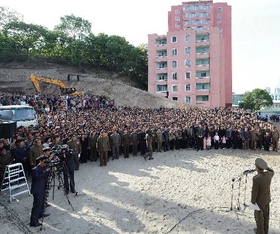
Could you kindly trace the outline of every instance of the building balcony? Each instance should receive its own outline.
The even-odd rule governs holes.
[[[208,76],[204,77],[196,77],[196,83],[204,83],[208,81],[209,81],[210,77],[211,76]]]
[[[206,52],[207,53],[196,53],[196,58],[199,59],[206,59],[210,57],[210,54]]]

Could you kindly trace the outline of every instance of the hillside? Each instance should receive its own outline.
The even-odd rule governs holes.
[[[138,106],[144,108],[157,108],[162,106],[169,107],[180,107],[184,105],[146,92],[128,85],[129,81],[125,77],[121,77],[116,74],[98,70],[93,71],[91,70],[84,70],[82,74],[79,69],[58,64],[43,62],[45,63],[25,63],[21,64],[17,63],[0,64],[0,81],[1,83],[0,92],[5,93],[5,92],[25,94],[32,94],[36,92],[30,80],[30,76],[33,72],[38,77],[48,77],[62,80],[67,87],[74,87],[78,91],[83,91],[97,95],[105,95],[114,100],[117,106]],[[41,82],[40,85],[42,93],[60,93],[58,86]],[[68,74],[80,74],[81,76],[79,82],[75,77],[71,77],[70,81],[67,80]]]

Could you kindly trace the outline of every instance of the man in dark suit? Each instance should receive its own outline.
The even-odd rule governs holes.
[[[74,175],[75,167],[75,159],[74,161],[75,151],[73,150],[69,150],[69,149],[68,145],[64,145],[68,147],[66,149],[63,153],[63,159],[64,161],[62,162],[64,167],[63,166],[64,184],[65,193],[68,194],[69,192],[69,181],[70,183],[70,189],[71,193],[75,193],[77,196],[77,193],[75,189]]]
[[[33,205],[31,214],[30,225],[32,227],[37,227],[41,225],[38,220],[40,218],[49,216],[49,214],[44,214],[44,204],[46,189],[46,185],[49,172],[50,168],[46,168],[46,160],[48,160],[48,156],[43,155],[37,158],[39,164],[32,169],[31,174],[32,179],[31,192],[33,195],[34,200],[33,201]]]
[[[268,167],[266,162],[262,159],[258,157],[255,161],[256,170],[258,173],[257,175],[253,177],[253,183],[251,197],[251,202],[252,204],[256,204],[259,206],[260,210],[255,210],[254,212],[257,228],[255,229],[254,230],[256,234],[268,234],[269,224],[269,203],[271,202],[270,193],[270,188],[271,180],[274,174],[274,171],[270,168]]]

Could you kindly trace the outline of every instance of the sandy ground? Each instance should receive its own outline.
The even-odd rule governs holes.
[[[177,233],[208,234],[219,233],[242,234],[252,233],[255,226],[253,215],[253,210],[242,205],[250,200],[253,173],[246,176],[242,175],[243,171],[250,168],[254,168],[254,162],[256,158],[260,157],[267,161],[268,165],[276,171],[271,186],[272,198],[271,207],[270,234],[280,234],[280,198],[279,193],[280,184],[279,153],[273,152],[236,150],[220,150],[204,151],[184,150],[159,153],[154,153],[154,160],[146,161],[140,156],[110,161],[107,167],[100,167],[98,163],[89,162],[80,166],[80,170],[75,172],[76,189],[79,192],[78,196],[68,195],[71,206],[61,190],[54,189],[54,200],[51,192],[48,200],[52,206],[46,209],[51,215],[44,219],[43,230],[39,228],[32,228],[28,226],[33,198],[25,194],[18,196],[18,200],[13,202],[6,207],[0,206],[1,224],[1,233],[44,233],[48,234],[55,233],[92,233],[108,234],[115,233]],[[1,192],[1,200],[9,199],[5,193]],[[232,179],[236,179],[237,182],[232,184]],[[16,216],[18,220],[12,218]]]

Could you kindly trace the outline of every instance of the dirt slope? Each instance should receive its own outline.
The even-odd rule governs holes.
[[[184,105],[167,99],[165,98],[150,94],[147,92],[140,90],[128,85],[124,78],[112,73],[102,71],[91,71],[87,70],[82,73],[77,69],[70,67],[49,63],[40,63],[36,64],[32,63],[18,64],[11,63],[7,64],[0,64],[0,80],[1,84],[0,88],[0,92],[8,92],[25,94],[32,94],[36,92],[30,80],[30,76],[33,72],[37,77],[48,77],[62,80],[67,87],[74,87],[79,91],[84,91],[98,95],[105,95],[115,100],[115,104],[118,106],[138,106],[144,108],[151,108],[164,106],[169,107],[179,107]],[[60,93],[59,88],[55,85],[43,83],[41,81],[40,85],[42,93]],[[73,77],[68,82],[67,78],[68,74],[81,74],[80,81]]]

